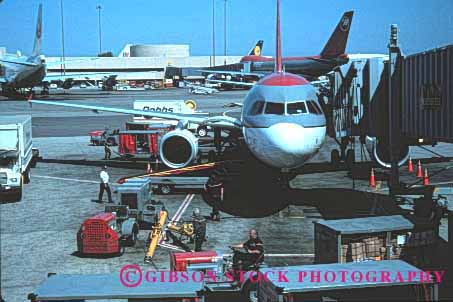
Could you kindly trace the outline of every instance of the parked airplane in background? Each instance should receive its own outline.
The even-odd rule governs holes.
[[[262,78],[249,92],[244,101],[240,118],[223,115],[208,117],[200,117],[188,115],[151,112],[142,110],[134,110],[60,102],[31,100],[32,104],[39,104],[87,109],[97,112],[102,111],[130,114],[137,116],[165,118],[179,121],[176,129],[167,133],[161,140],[160,149],[161,160],[169,167],[178,168],[191,164],[198,155],[198,139],[185,126],[190,122],[223,130],[227,133],[243,136],[244,144],[238,145],[237,160],[245,165],[231,165],[230,162],[220,165],[212,174],[207,186],[206,199],[208,203],[215,203],[222,199],[222,210],[249,217],[249,214],[237,210],[241,208],[246,211],[269,209],[274,212],[286,205],[271,196],[281,192],[281,185],[288,187],[292,170],[303,165],[318,152],[325,140],[326,128],[326,119],[318,100],[314,86],[306,78],[283,71],[280,36],[280,0],[277,0],[277,13],[276,56],[274,72]],[[258,199],[260,205],[255,207],[249,198]],[[247,194],[239,198],[230,198],[235,194]],[[222,186],[226,190],[219,195],[218,190]],[[256,192],[264,194],[265,200],[260,199],[264,196]]]
[[[60,61],[50,63],[45,61],[45,57],[41,54],[42,32],[42,4],[40,4],[38,10],[37,24],[36,28],[34,46],[31,56],[22,56],[19,52],[15,55],[7,54],[0,56],[0,82],[3,95],[10,97],[16,97],[26,94],[24,90],[33,89],[33,87],[42,85],[44,88],[43,92],[48,93],[48,83],[58,81],[63,82],[63,88],[70,88],[72,80],[80,79],[85,80],[91,76],[100,74],[108,77],[112,73],[94,73],[63,75],[47,75],[46,71],[46,67],[50,65],[57,65],[68,64],[80,60]]]
[[[353,11],[349,11],[344,13],[334,31],[319,55],[303,57],[288,57],[282,58],[283,69],[287,72],[291,72],[303,76],[308,79],[312,80],[317,78],[330,72],[349,61],[348,56],[345,52],[346,47],[353,16]],[[244,67],[243,70],[235,70],[231,71],[229,67],[222,70],[212,70],[206,69],[202,71],[208,75],[208,81],[214,83],[243,85],[244,86],[253,86],[255,81],[244,81],[243,77],[249,76],[258,79],[271,72],[275,64],[275,58],[262,56],[260,51],[244,57],[240,61]]]

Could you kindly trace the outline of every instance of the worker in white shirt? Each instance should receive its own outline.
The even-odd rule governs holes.
[[[100,180],[101,178],[100,189],[98,199],[100,201],[102,201],[102,199],[104,191],[107,191],[108,197],[108,202],[111,203],[112,203],[111,191],[109,185],[109,176],[106,170],[107,170],[107,167],[105,165],[102,169],[102,170],[100,173]]]

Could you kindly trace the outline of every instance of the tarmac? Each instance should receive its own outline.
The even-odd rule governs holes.
[[[100,167],[39,162],[31,173],[31,183],[25,186],[22,202],[15,203],[1,203],[0,210],[1,277],[1,294],[6,302],[26,301],[27,294],[33,292],[39,284],[46,279],[48,273],[67,274],[89,274],[118,272],[125,264],[136,264],[144,266],[145,242],[149,231],[141,231],[137,245],[126,249],[121,257],[84,258],[77,255],[76,233],[84,220],[104,210],[104,205],[91,201],[97,198]],[[281,212],[265,218],[240,218],[224,214],[220,222],[210,222],[207,228],[208,238],[202,249],[231,253],[227,246],[245,241],[249,228],[256,228],[265,245],[268,264],[281,266],[310,263],[313,256],[313,221],[325,218],[342,218],[349,213],[365,215],[377,210],[368,204],[353,202],[355,194],[367,193],[386,199],[386,187],[384,182],[380,192],[369,188],[367,179],[352,180],[344,170],[324,173],[311,173],[298,176],[291,184],[298,192],[292,205]],[[37,105],[30,106],[26,101],[0,101],[0,111],[4,114],[32,114],[34,146],[40,149],[40,155],[45,159],[84,160],[100,160],[103,156],[103,147],[89,146],[88,132],[103,129],[107,126],[113,128],[121,128],[125,121],[132,118],[122,115],[90,112],[57,107]],[[102,105],[114,107],[131,108],[134,99],[197,100],[198,110],[216,113],[224,112],[223,105],[233,102],[241,102],[247,91],[234,91],[205,96],[192,95],[185,89],[178,89],[132,92],[101,92],[83,89],[65,92],[53,91],[49,99],[65,99],[78,103]],[[164,196],[160,195],[155,199],[163,201],[171,217],[178,209],[185,197],[181,195]],[[189,219],[194,207],[199,207],[203,215],[208,215],[212,209],[197,194],[181,220]],[[153,259],[159,269],[169,269],[169,250],[159,247]],[[112,180],[145,172],[138,169],[108,168]],[[330,152],[336,143],[329,139],[318,155],[312,160],[319,163],[330,161]],[[453,168],[431,177],[431,183],[453,181]],[[441,144],[433,149],[444,156],[453,157],[453,144]],[[431,174],[453,165],[451,162],[426,164]],[[412,148],[412,159],[434,156],[419,148]],[[418,181],[401,167],[402,180],[409,182]],[[440,234],[447,241],[447,221],[443,218]],[[395,206],[383,200],[383,210],[393,211]],[[360,158],[360,150],[356,150],[357,158]],[[453,196],[449,196],[452,205]]]

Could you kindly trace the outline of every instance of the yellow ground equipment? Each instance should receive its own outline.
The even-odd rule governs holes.
[[[152,231],[150,232],[149,243],[150,241],[145,257],[145,262],[147,261],[151,261],[163,232],[165,224],[166,221],[168,216],[168,212],[164,210],[161,210],[159,218],[157,224],[156,224],[152,227]]]

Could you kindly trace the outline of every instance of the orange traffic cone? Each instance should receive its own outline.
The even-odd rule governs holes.
[[[423,179],[423,185],[429,185],[429,181],[428,172],[427,168],[425,168],[425,173]]]
[[[417,166],[417,176],[415,177],[420,178],[424,177],[423,176],[422,173],[422,169],[420,160],[419,159]]]
[[[148,161],[147,168],[147,172],[148,174],[152,173],[151,163],[149,162]]]
[[[408,171],[409,173],[413,173],[413,165],[411,157],[409,158],[408,167]]]
[[[376,185],[374,171],[373,167],[371,170],[370,181],[369,183],[370,187],[375,187]]]

